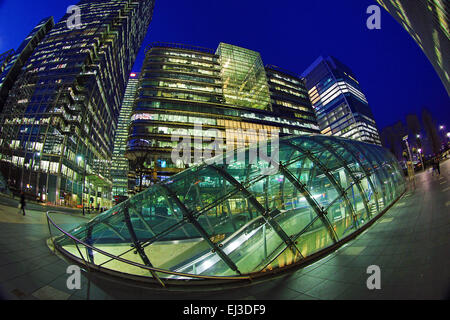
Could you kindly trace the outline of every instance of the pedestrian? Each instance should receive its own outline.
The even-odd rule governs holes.
[[[438,175],[440,175],[440,165],[439,156],[435,158],[435,164],[436,170]]]
[[[26,204],[25,200],[25,196],[24,192],[21,192],[19,208],[20,208],[19,212],[19,214],[21,209],[23,213],[23,216],[25,216],[25,208]]]
[[[431,162],[432,170],[432,176],[434,176],[437,171],[435,158],[432,158]]]

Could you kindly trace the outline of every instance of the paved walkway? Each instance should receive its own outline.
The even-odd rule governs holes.
[[[441,165],[441,177],[434,177],[428,172],[417,175],[416,190],[411,190],[390,210],[370,228],[357,238],[335,252],[312,265],[280,279],[270,281],[263,284],[217,293],[179,293],[157,292],[120,285],[109,281],[96,279],[91,281],[83,277],[81,290],[70,291],[66,286],[67,275],[66,273],[67,263],[51,253],[46,245],[48,230],[44,212],[30,210],[25,218],[17,213],[18,209],[0,203],[0,295],[5,299],[186,299],[389,299],[450,299],[450,160]],[[369,265],[378,265],[381,269],[381,290],[368,290],[366,284],[369,275],[366,271]],[[78,215],[61,214],[52,216],[66,230],[85,220]]]

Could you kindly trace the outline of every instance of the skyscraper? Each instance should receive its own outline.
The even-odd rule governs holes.
[[[354,74],[349,68],[333,57],[320,57],[302,74],[305,79],[311,101],[317,116],[322,135],[334,135],[381,145],[379,135],[373,114]]]
[[[12,50],[12,55],[6,59],[4,64],[0,68],[0,111],[2,113],[3,107],[14,84],[20,74],[22,68],[38,44],[53,27],[54,23],[53,17],[49,17],[44,19],[36,26],[22,43],[16,51]],[[1,61],[0,65],[2,65]]]
[[[68,28],[72,14],[66,14],[44,38],[27,61],[20,76],[10,93],[2,114],[0,138],[1,150],[1,170],[15,188],[37,195],[40,199],[58,204],[80,205],[87,202],[92,205],[108,206],[111,202],[111,181],[106,177],[113,150],[113,139],[117,126],[119,112],[129,74],[151,21],[154,4],[153,0],[134,1],[128,0],[82,0],[78,4],[81,14],[81,26],[77,28]]]
[[[265,130],[268,135],[278,133],[282,135],[294,134],[299,135],[319,132],[308,96],[301,79],[290,76],[285,76],[288,80],[279,80],[282,84],[274,87],[273,98],[282,101],[294,100],[293,105],[272,107],[270,91],[265,69],[259,53],[223,43],[215,50],[187,45],[167,43],[153,43],[148,48],[142,70],[131,121],[126,157],[131,161],[131,169],[136,177],[138,189],[158,180],[165,179],[195,163],[195,150],[202,155],[201,160],[205,160],[204,154],[213,156],[217,150],[233,145],[237,148],[261,141],[257,131]],[[181,143],[181,139],[171,140],[175,137],[191,137],[190,145],[192,149],[191,156],[183,161],[172,162],[172,152]],[[294,87],[290,92],[281,98],[275,94],[290,87]],[[222,140],[224,145],[211,145],[214,139]],[[281,74],[276,70],[273,74]]]
[[[129,188],[128,178],[129,168],[129,161],[124,156],[126,149],[128,137],[128,128],[131,118],[135,96],[137,90],[139,79],[139,73],[131,73],[129,78],[120,112],[117,129],[114,140],[114,148],[111,167],[111,175],[113,186],[112,192],[114,196],[127,196]]]
[[[450,8],[449,1],[439,0],[423,0],[419,1],[401,0],[377,0],[405,29],[422,49],[435,69],[442,81],[449,95],[450,95],[450,33],[449,22]]]

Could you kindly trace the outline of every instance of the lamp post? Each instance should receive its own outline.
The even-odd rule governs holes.
[[[33,157],[31,167],[29,180],[29,184],[31,184],[31,179],[32,173],[34,169],[35,163],[36,162],[35,157],[36,156],[37,156],[39,160],[39,158],[41,155],[41,153],[40,152],[34,153],[33,152]],[[38,197],[39,191],[39,169],[37,169],[36,172],[36,189],[35,187],[36,193],[36,198]]]
[[[423,172],[425,170],[423,160],[422,153],[422,149],[420,148],[419,147],[418,151],[422,167]]]
[[[84,200],[84,191],[85,185],[86,167],[86,161],[84,161],[83,179],[82,180],[82,192],[81,196],[82,204],[82,212],[83,216],[85,215]],[[78,162],[83,161],[83,156],[78,156],[77,158]]]
[[[418,151],[422,167],[423,172],[425,170],[423,161],[422,150],[423,152],[422,147],[421,141],[420,138],[421,140],[421,135],[419,134],[416,135],[416,140],[418,148]]]
[[[444,125],[440,125],[439,128],[440,135],[442,140],[441,141],[441,149],[443,145],[445,145],[446,134],[445,131],[445,127]]]
[[[410,149],[408,140],[408,136],[404,136],[406,137],[403,137],[403,141],[405,141],[407,148],[409,159],[412,163],[412,158]]]

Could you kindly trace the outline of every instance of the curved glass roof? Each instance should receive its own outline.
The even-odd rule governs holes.
[[[259,273],[288,266],[341,241],[362,227],[393,203],[406,190],[403,174],[394,157],[386,150],[378,146],[336,137],[320,136],[299,136],[279,139],[279,161],[275,163],[259,158],[251,162],[250,148],[237,153],[246,156],[245,160],[238,157],[228,164],[217,164],[213,161],[186,170],[161,184],[155,185],[73,230],[69,233],[97,250],[88,249],[64,235],[55,240],[56,247],[75,258],[86,260],[97,266],[127,274],[164,279],[188,279],[183,274],[202,276],[229,277]],[[153,272],[143,268],[139,264],[164,270],[170,273]],[[120,261],[110,256],[120,257]]]

